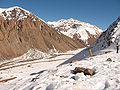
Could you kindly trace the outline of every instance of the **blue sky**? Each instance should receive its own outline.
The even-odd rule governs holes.
[[[120,0],[0,0],[0,8],[6,8],[14,6],[19,6],[32,12],[38,16],[39,17],[46,21],[55,21],[61,19],[66,19],[73,18],[78,20],[83,21],[90,23],[94,25],[96,25],[105,30],[106,30],[109,25],[119,16],[120,16]]]

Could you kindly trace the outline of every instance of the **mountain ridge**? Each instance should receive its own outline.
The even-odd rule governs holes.
[[[85,47],[79,43],[79,42],[68,37],[64,35],[59,33],[52,28],[48,26],[48,24],[41,19],[36,16],[32,13],[26,12],[27,11],[18,7],[13,7],[11,8],[5,9],[5,12],[3,9],[0,11],[5,13],[0,14],[0,59],[8,59],[16,57],[21,55],[28,51],[31,48],[35,48],[43,52],[46,52],[52,49],[55,49],[59,51],[64,51],[73,50],[78,48]],[[26,15],[25,16],[25,17],[22,16]]]
[[[91,45],[87,47],[83,50],[71,58],[59,65],[59,66],[65,64],[76,61],[77,59],[78,61],[89,57],[90,57],[90,48],[94,56],[94,53],[99,52],[97,51],[103,50],[102,54],[105,54],[104,49],[108,49],[106,48],[113,50],[115,50],[117,45],[120,45],[120,15],[107,29],[106,31],[102,33],[100,37]],[[117,43],[116,44],[116,39],[119,39]]]
[[[48,22],[48,24],[58,31],[59,32],[60,32],[68,36],[69,37],[70,37],[83,43],[85,46],[88,45],[92,44],[100,35],[100,34],[104,31],[97,26],[93,25],[92,25],[88,23],[79,21],[72,18],[66,20],[64,19],[62,19],[55,22],[56,21],[52,22]]]

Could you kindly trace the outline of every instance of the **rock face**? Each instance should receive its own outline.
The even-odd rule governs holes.
[[[64,35],[59,33],[52,28],[47,25],[44,21],[37,17],[33,14],[30,12],[23,9],[19,7],[11,7],[13,8],[5,9],[0,9],[0,59],[8,59],[16,57],[21,55],[26,52],[31,48],[35,48],[41,51],[46,52],[52,49],[55,49],[59,51],[64,51],[71,50],[83,47],[78,41],[73,40],[70,38]]]
[[[96,41],[96,39],[100,36],[103,31],[98,27],[90,24],[88,23],[83,22],[70,18],[72,19],[65,20],[63,19],[56,22],[48,22],[48,24],[49,24],[59,32],[60,32],[74,39],[75,40],[77,40],[81,43],[86,46],[87,45],[89,45]]]

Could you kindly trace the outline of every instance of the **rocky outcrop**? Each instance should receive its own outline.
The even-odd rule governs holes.
[[[64,35],[59,33],[52,28],[48,26],[45,22],[37,17],[33,14],[29,12],[26,12],[25,10],[18,7],[16,8],[9,9],[12,11],[10,12],[14,12],[14,16],[13,14],[11,15],[7,15],[5,13],[5,12],[8,14],[9,10],[4,10],[4,13],[0,14],[0,59],[8,59],[16,57],[21,55],[26,52],[31,48],[36,48],[41,51],[46,52],[52,49],[55,49],[59,51],[64,51],[71,50],[83,47],[81,44],[74,40]],[[24,16],[23,12],[25,13],[25,17],[23,18],[22,18],[18,15],[22,15]],[[19,14],[15,13],[19,11]]]

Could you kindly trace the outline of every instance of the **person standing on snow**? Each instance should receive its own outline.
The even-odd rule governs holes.
[[[117,36],[115,40],[116,48],[117,49],[116,53],[118,53],[120,44],[120,36]]]
[[[118,53],[119,49],[119,45],[116,45],[117,51],[116,53]]]

